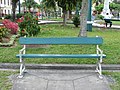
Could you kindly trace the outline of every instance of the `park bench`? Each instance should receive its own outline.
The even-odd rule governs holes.
[[[52,38],[54,37],[50,38],[34,38],[24,37],[20,37],[19,42],[22,46],[23,44],[23,48],[20,50],[18,55],[15,56],[20,59],[20,71],[19,78],[22,78],[23,76],[23,74],[25,70],[25,66],[24,59],[27,58],[94,58],[98,59],[98,61],[96,65],[96,70],[99,74],[99,77],[102,78],[102,70],[101,65],[103,58],[107,57],[105,56],[107,55],[103,54],[103,52],[99,47],[99,45],[102,45],[103,41],[102,37],[64,37],[58,38],[60,37]],[[96,45],[96,52],[93,54],[32,54],[34,53],[30,54],[26,54],[26,45]]]

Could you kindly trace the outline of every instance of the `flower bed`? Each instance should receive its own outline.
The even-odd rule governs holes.
[[[9,46],[13,46],[15,39],[19,36],[17,35],[12,35],[9,40],[9,42],[3,43],[0,42],[0,46],[5,46],[5,47]]]
[[[12,46],[14,43],[15,38],[17,37],[18,31],[18,25],[15,23],[7,19],[6,19],[2,21],[2,25],[0,27],[0,46]]]

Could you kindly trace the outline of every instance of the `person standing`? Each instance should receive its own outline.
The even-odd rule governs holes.
[[[109,25],[110,28],[112,26],[111,15],[110,17],[109,13],[106,13],[105,17],[104,15],[104,20],[107,28],[107,24],[110,23],[110,27]]]
[[[97,11],[93,11],[91,17],[91,21],[92,19],[93,23],[96,17]]]

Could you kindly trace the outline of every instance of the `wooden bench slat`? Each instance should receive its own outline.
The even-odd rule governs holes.
[[[89,44],[93,44],[97,45],[98,43],[98,45],[103,43],[103,41],[102,37],[64,37],[54,38],[56,37],[52,38],[54,37],[50,38],[29,38],[25,37],[27,38],[21,37],[19,40],[20,44],[24,45],[31,44],[53,44],[57,45],[72,44],[84,44],[88,45]]]
[[[100,58],[100,55],[94,54],[24,54],[23,53],[22,58]],[[18,58],[20,58],[20,54],[19,54],[15,56]],[[103,58],[107,57],[105,56],[107,55],[103,54]]]

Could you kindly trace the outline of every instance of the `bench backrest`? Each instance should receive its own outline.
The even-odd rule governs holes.
[[[90,44],[99,45],[103,43],[103,41],[102,37],[56,37],[52,38],[54,37],[50,38],[35,38],[21,37],[19,40],[20,44],[25,45],[29,44],[27,45],[34,44],[51,44],[56,45],[71,44],[77,44],[75,45],[80,44],[86,44],[86,45]]]

